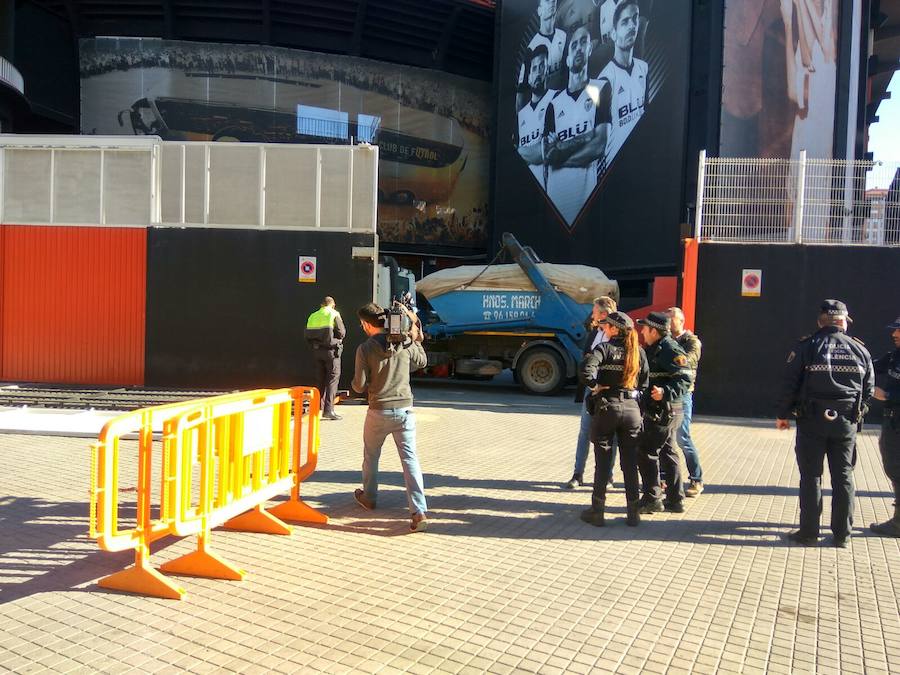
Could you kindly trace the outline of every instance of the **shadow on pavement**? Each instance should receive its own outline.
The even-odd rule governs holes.
[[[502,480],[469,480],[443,474],[425,474],[426,494],[429,505],[429,532],[441,535],[546,540],[570,539],[587,540],[650,540],[692,543],[765,547],[790,545],[782,539],[786,533],[797,528],[795,523],[745,521],[711,521],[690,519],[692,506],[715,494],[734,494],[797,497],[797,488],[740,485],[712,486],[697,500],[687,500],[685,514],[657,514],[642,516],[641,525],[634,529],[624,524],[625,508],[621,505],[609,505],[606,510],[607,526],[600,529],[584,523],[577,516],[590,504],[590,491],[583,489],[578,492],[584,502],[576,505],[542,500],[540,494],[562,492],[558,484]],[[344,521],[316,527],[379,536],[396,536],[407,533],[409,517],[401,472],[380,472],[380,482],[382,489],[380,506],[375,512],[365,512],[353,500],[351,489],[314,496],[315,505],[334,519]],[[360,477],[357,471],[320,471],[309,481],[358,485]],[[522,498],[500,498],[470,494],[479,489],[520,491]],[[429,494],[427,490],[437,488],[461,488],[458,494]],[[858,491],[857,497],[891,497],[885,492]],[[870,536],[861,528],[857,528],[854,536]],[[539,493],[535,499],[527,499],[527,494]],[[830,490],[824,490],[824,498],[830,499]],[[612,494],[621,497],[621,486]]]
[[[0,605],[39,592],[67,590],[76,590],[79,586],[122,569],[133,562],[134,551],[115,553],[101,552],[94,541],[87,537],[89,507],[87,502],[55,502],[37,498],[12,496],[0,499]],[[124,506],[120,511],[122,519],[134,516]]]
[[[607,527],[599,528],[580,522],[579,513],[589,505],[590,491],[582,488],[577,494],[583,503],[576,504],[548,501],[549,494],[562,493],[559,483],[506,480],[465,479],[452,475],[426,474],[426,492],[440,488],[452,488],[451,494],[429,494],[429,534],[503,539],[627,541],[643,540],[758,547],[789,546],[782,537],[797,524],[749,521],[708,521],[691,519],[692,505],[717,494],[762,495],[796,497],[796,489],[777,486],[710,485],[698,501],[688,500],[685,515],[657,514],[642,517],[641,526],[632,529],[624,524],[624,506],[610,504],[607,509]],[[56,502],[28,497],[0,497],[0,604],[47,591],[80,591],[83,585],[128,567],[133,561],[133,550],[111,553],[99,550],[87,536],[87,502]],[[401,472],[381,472],[381,506],[374,512],[363,511],[353,500],[351,486],[359,485],[359,471],[319,471],[306,485],[317,483],[348,485],[347,489],[309,497],[311,501],[333,519],[332,524],[304,526],[352,533],[388,537],[409,535],[409,517]],[[471,494],[478,490],[502,490],[511,493],[508,498]],[[167,537],[151,545],[154,553],[180,540]],[[858,491],[857,497],[891,498],[887,492]],[[123,520],[134,516],[124,505],[120,513]],[[853,536],[875,536],[858,527]],[[622,490],[618,487],[613,494],[619,502]],[[92,585],[83,590],[106,592]]]
[[[454,488],[501,490],[528,492],[573,493],[562,488],[563,481],[529,481],[502,479],[468,479],[453,475],[433,474],[425,472],[426,498],[429,489],[449,487]],[[710,484],[705,487],[703,495],[708,496],[719,494],[735,494],[744,495],[798,497],[798,487],[792,487],[769,485],[746,485]],[[359,471],[338,471],[318,470],[304,483],[307,485],[317,483],[342,483],[359,487],[361,476]],[[381,471],[378,476],[381,486],[404,486],[401,472]],[[884,491],[856,490],[856,498],[893,498],[893,493]],[[585,485],[576,493],[583,494],[588,502],[590,493],[589,485]],[[828,498],[832,490],[825,488],[822,494]],[[352,489],[348,488],[347,494],[352,502]],[[621,481],[616,488],[621,491]],[[327,496],[319,498],[325,501]]]

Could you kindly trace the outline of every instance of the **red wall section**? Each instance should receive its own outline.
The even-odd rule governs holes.
[[[146,230],[142,228],[23,226],[2,226],[0,245],[0,377],[4,380],[88,384],[143,385],[146,287]]]

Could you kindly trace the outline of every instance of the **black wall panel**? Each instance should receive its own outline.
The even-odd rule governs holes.
[[[786,357],[797,339],[815,331],[819,305],[826,297],[845,300],[854,321],[849,332],[864,341],[874,357],[893,349],[888,331],[883,328],[900,313],[900,298],[895,291],[900,285],[900,248],[819,246],[702,244],[699,255],[696,330],[704,346],[695,399],[696,414],[772,417]],[[741,273],[743,269],[762,269],[762,295],[757,298],[741,296]]]
[[[333,295],[347,327],[341,386],[347,387],[352,376],[354,350],[364,337],[355,313],[357,308],[373,298],[372,260],[351,258],[352,246],[374,246],[374,235],[313,232],[151,228],[148,237],[148,265],[145,381],[147,385],[190,388],[267,387],[314,383],[311,354],[302,336],[308,314],[318,309],[322,296]],[[317,256],[317,282],[298,283],[299,256]]]
[[[14,56],[13,62],[24,78],[26,94],[36,119],[32,123],[34,129],[17,127],[16,132],[71,133],[77,126],[79,107],[79,84],[76,45],[68,21],[53,13],[30,3],[20,4],[15,14]]]

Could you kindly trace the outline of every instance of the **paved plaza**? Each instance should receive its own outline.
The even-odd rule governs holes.
[[[625,501],[618,469],[604,529],[581,523],[577,514],[589,504],[589,488],[559,489],[570,475],[579,413],[570,392],[555,398],[529,397],[506,385],[464,385],[447,382],[416,385],[419,446],[432,522],[428,533],[410,534],[398,457],[390,440],[385,447],[378,511],[364,512],[351,498],[359,482],[364,405],[342,404],[343,421],[323,423],[319,469],[303,487],[304,499],[330,516],[328,526],[296,526],[291,537],[214,531],[212,546],[227,560],[248,571],[244,582],[179,578],[188,594],[179,602],[99,590],[95,580],[130,565],[134,555],[102,552],[88,536],[89,439],[19,434],[0,436],[0,672],[67,672],[588,673],[900,673],[900,540],[868,536],[868,522],[888,518],[892,498],[878,456],[876,428],[867,428],[859,442],[856,531],[848,549],[791,547],[781,539],[799,520],[792,432],[776,432],[772,423],[699,417],[693,428],[709,488],[682,513],[646,516],[638,529],[624,526]],[[156,565],[193,550],[194,541],[167,539],[153,546]],[[823,522],[829,522],[828,494]]]

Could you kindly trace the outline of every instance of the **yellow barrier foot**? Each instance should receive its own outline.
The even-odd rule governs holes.
[[[301,501],[295,501],[293,499],[282,503],[268,510],[272,514],[285,521],[314,523],[323,524],[328,523],[328,517],[324,514],[320,512]]]
[[[185,589],[179,586],[155,569],[148,567],[141,567],[133,566],[102,579],[98,583],[99,587],[115,590],[168,599],[180,600],[185,593]]]
[[[231,519],[223,524],[224,529],[231,530],[271,534],[286,535],[290,535],[292,531],[291,527],[287,525],[277,517],[258,506],[253,509]]]
[[[198,550],[161,565],[159,569],[166,572],[189,576],[241,581],[244,577],[246,572],[225,561],[216,554],[206,550]]]

